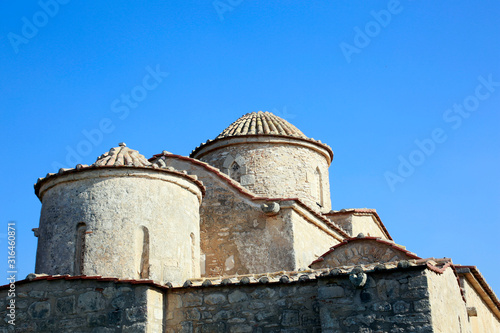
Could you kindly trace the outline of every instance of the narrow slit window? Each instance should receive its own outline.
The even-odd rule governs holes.
[[[83,273],[84,260],[85,246],[85,239],[87,228],[85,223],[82,222],[77,224],[76,232],[75,251],[74,275],[82,275]]]
[[[318,206],[321,208],[324,206],[323,193],[323,188],[321,172],[320,171],[318,166],[315,171],[315,180],[316,189],[315,187],[316,193],[315,192],[316,197]]]
[[[192,271],[192,275],[194,278],[196,274],[196,270],[195,249],[195,237],[194,233],[192,233],[190,234],[191,242],[191,253]]]
[[[148,228],[144,227],[142,227],[142,249],[140,263],[140,277],[141,279],[145,279],[149,278],[149,267],[150,269],[149,260],[149,253],[150,251],[149,246],[150,242],[149,237],[149,233]]]

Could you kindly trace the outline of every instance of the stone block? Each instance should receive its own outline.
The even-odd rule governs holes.
[[[88,317],[88,327],[102,327],[107,325],[107,316],[104,314],[90,314]]]
[[[398,281],[392,280],[382,279],[377,282],[376,290],[378,295],[381,300],[392,300],[398,298],[400,294],[400,284]]]
[[[188,309],[184,312],[184,316],[186,320],[198,320],[201,318],[201,314],[199,310],[195,308],[191,308],[193,309]]]
[[[51,307],[49,302],[47,301],[44,301],[40,302],[35,302],[30,305],[28,309],[28,312],[32,319],[46,319],[50,317],[51,313]]]
[[[229,328],[229,332],[236,333],[249,333],[253,332],[253,327],[249,325],[240,324],[238,325],[231,325]]]
[[[398,301],[393,304],[393,309],[394,313],[398,314],[401,313],[405,313],[409,312],[410,306],[410,304],[404,301]]]
[[[222,322],[218,322],[220,323],[215,323],[205,324],[201,326],[201,332],[204,333],[223,333],[227,332],[226,328],[226,324]]]
[[[345,296],[344,295],[344,288],[340,286],[326,286],[324,287],[320,287],[318,291],[318,297],[321,299],[337,298]]]
[[[228,300],[226,300],[226,296],[223,294],[217,293],[219,294],[210,294],[206,296],[205,297],[205,303],[209,305],[215,305],[224,303]]]
[[[134,307],[127,309],[126,310],[126,317],[130,322],[145,321],[147,312],[145,307],[141,306],[142,307]]]
[[[109,312],[107,316],[108,316],[107,320],[109,324],[114,326],[119,325],[121,324],[123,316],[123,311],[119,309],[116,309],[116,310]]]
[[[78,297],[78,310],[84,312],[89,312],[98,311],[104,309],[106,302],[103,296],[100,292],[90,291],[82,294]]]
[[[430,305],[430,303],[428,299],[421,299],[423,300],[414,301],[413,303],[415,311],[418,312],[430,311],[431,310]]]
[[[242,292],[238,290],[236,290],[228,295],[228,300],[230,304],[235,303],[242,302],[248,300],[248,298],[247,294]]]
[[[66,297],[62,297],[57,299],[56,304],[56,311],[58,314],[65,315],[74,314],[76,311],[75,304],[76,306],[76,301],[75,296],[68,296]]]
[[[255,299],[270,299],[274,297],[276,293],[277,292],[273,289],[269,288],[265,287],[267,288],[258,288],[250,294],[251,297]]]
[[[43,291],[33,290],[28,293],[29,296],[33,298],[43,298],[45,296],[45,292]]]
[[[138,333],[147,332],[147,327],[145,323],[137,323],[127,326],[123,326],[121,333]]]
[[[427,276],[423,275],[420,276],[409,278],[408,283],[408,287],[409,289],[422,288],[427,288],[428,285],[427,280]]]
[[[253,185],[255,182],[255,176],[252,174],[245,174],[247,175],[242,175],[240,179],[240,182],[242,186]]]
[[[191,322],[185,321],[181,323],[181,328],[180,333],[193,333],[193,323]]]
[[[185,307],[201,306],[203,302],[203,301],[202,297],[198,296],[193,293],[187,293],[183,295],[182,302]]]
[[[300,322],[299,321],[299,312],[297,311],[284,311],[282,315],[282,317],[281,324],[286,327],[291,326],[298,326]]]

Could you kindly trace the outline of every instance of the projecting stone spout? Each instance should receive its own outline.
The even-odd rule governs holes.
[[[270,216],[278,214],[280,210],[280,206],[279,203],[275,202],[273,202],[266,204],[262,204],[261,207],[262,211],[267,215]]]

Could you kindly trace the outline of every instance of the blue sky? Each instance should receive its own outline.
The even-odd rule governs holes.
[[[8,221],[16,221],[18,280],[34,270],[36,239],[30,229],[37,227],[41,205],[32,188],[36,179],[61,166],[93,163],[98,156],[123,141],[147,157],[165,150],[186,156],[200,143],[217,136],[228,125],[246,112],[266,110],[285,118],[309,136],[329,144],[336,154],[330,170],[333,209],[375,207],[395,240],[422,257],[451,257],[456,264],[476,265],[496,292],[500,292],[500,269],[498,264],[500,220],[500,131],[500,42],[500,3],[496,1],[308,1],[154,1],[142,2],[110,1],[96,3],[42,0],[1,3],[0,57],[0,133],[3,145],[1,200],[0,270],[5,277],[7,256],[6,234]]]

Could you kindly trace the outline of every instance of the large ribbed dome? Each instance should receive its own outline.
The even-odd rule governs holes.
[[[231,144],[245,142],[249,140],[256,143],[260,138],[268,136],[278,140],[289,139],[313,144],[327,150],[326,151],[330,158],[330,162],[333,157],[333,153],[330,147],[326,144],[312,138],[309,138],[296,127],[285,120],[267,111],[259,111],[245,114],[230,125],[213,140],[208,140],[196,148],[191,152],[190,157],[195,158],[199,158],[200,151],[205,150],[209,147],[212,149],[228,140],[232,141]]]
[[[299,129],[285,120],[269,112],[258,111],[258,112],[247,113],[235,121],[220,134],[216,139],[242,135],[279,135],[304,138],[307,138]]]

